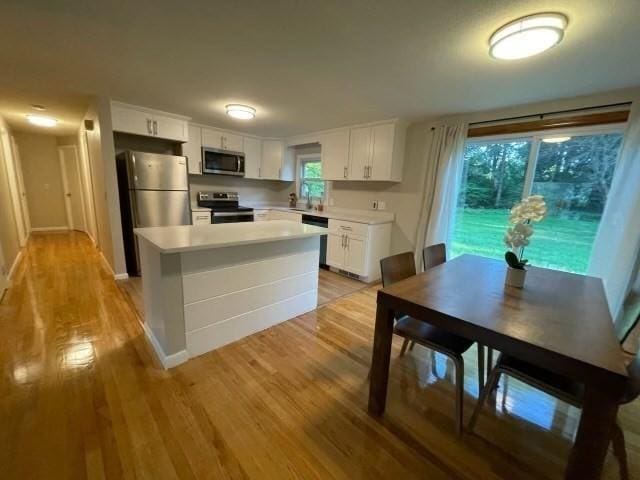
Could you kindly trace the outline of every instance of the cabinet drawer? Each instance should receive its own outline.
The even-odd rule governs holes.
[[[351,235],[355,235],[365,237],[367,236],[369,226],[366,224],[354,222],[345,221],[333,219],[329,219],[328,226],[330,231],[342,233],[347,233]]]
[[[211,212],[197,211],[196,212],[192,212],[192,224],[195,225],[204,225],[211,224]]]

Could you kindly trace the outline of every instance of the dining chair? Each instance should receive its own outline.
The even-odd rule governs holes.
[[[464,370],[464,362],[462,354],[468,350],[474,342],[465,338],[440,329],[422,321],[401,313],[397,313],[393,330],[394,334],[401,336],[404,340],[400,355],[405,354],[407,343],[411,341],[444,355],[453,361],[455,368],[455,387],[456,391],[455,410],[456,431],[459,436],[462,432],[463,418]],[[399,281],[416,275],[415,260],[412,252],[406,252],[382,259],[380,263],[383,288]]]
[[[505,378],[512,377],[578,408],[582,408],[584,393],[584,385],[543,368],[505,354],[501,354],[489,376],[486,385],[479,398],[469,423],[468,430],[471,434],[474,430],[479,414],[491,392],[497,385],[502,374]],[[627,366],[628,380],[625,392],[620,401],[621,405],[634,401],[640,394],[640,349],[631,363]],[[633,317],[625,323],[626,328],[615,328],[621,347],[632,329],[636,326],[640,317],[640,295],[625,303],[622,318]],[[624,479],[628,479],[628,469],[624,436],[622,429],[616,421],[612,435],[612,443],[614,454],[619,459],[620,476]]]

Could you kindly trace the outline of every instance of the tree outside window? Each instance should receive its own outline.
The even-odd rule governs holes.
[[[320,160],[317,156],[312,159],[306,160],[301,160],[300,165],[300,187],[299,198],[305,198],[309,195],[316,198],[324,198],[325,192],[325,182],[322,178],[322,165]]]

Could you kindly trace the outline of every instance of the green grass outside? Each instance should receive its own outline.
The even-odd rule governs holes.
[[[588,264],[600,217],[594,214],[592,215],[583,215],[581,219],[571,219],[548,215],[542,222],[534,224],[534,234],[531,238],[531,243],[525,250],[525,256],[531,265],[584,274],[587,270]],[[508,223],[509,210],[495,209],[466,209],[457,215],[452,250],[452,257],[469,253],[503,260],[506,249],[503,239]]]

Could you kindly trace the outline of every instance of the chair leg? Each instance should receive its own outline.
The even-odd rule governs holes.
[[[464,393],[464,361],[462,357],[452,357],[456,369],[455,374],[456,379],[455,384],[456,397],[455,400],[455,412],[456,432],[458,436],[462,435],[463,427],[463,415]]]
[[[501,374],[500,370],[494,369],[490,374],[484,389],[482,391],[475,408],[468,426],[468,431],[471,433],[473,430],[477,421],[478,416],[486,401],[489,396],[494,389],[498,382]]]
[[[493,368],[493,349],[489,347],[487,349],[487,360],[486,364],[487,378],[489,377]]]
[[[411,341],[409,348],[410,351],[414,351],[413,350],[415,346],[415,342],[413,341]]]
[[[399,356],[403,356],[405,353],[407,349],[409,343],[409,339],[405,338],[403,341],[403,342]]]
[[[612,441],[613,452],[618,461],[619,467],[619,472],[621,480],[629,480],[629,475],[627,457],[626,451],[624,433],[616,420],[612,433],[611,441]]]
[[[431,372],[434,377],[437,377],[436,362],[436,352],[433,350],[431,350]]]
[[[485,370],[484,359],[484,346],[478,343],[477,345],[478,361],[478,366],[477,364],[478,371],[479,393],[483,391],[484,385]]]

